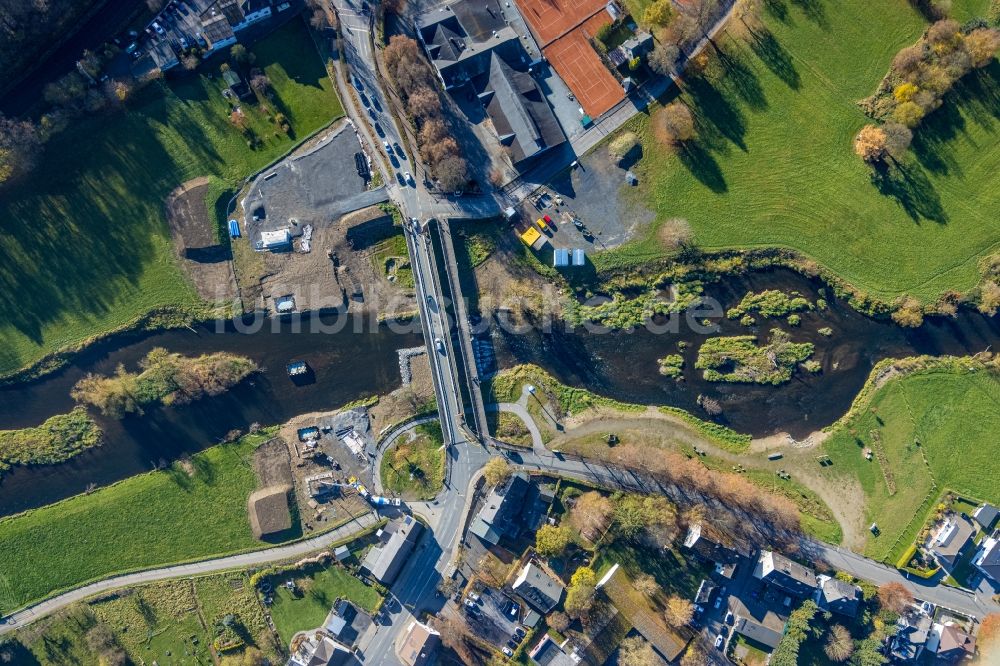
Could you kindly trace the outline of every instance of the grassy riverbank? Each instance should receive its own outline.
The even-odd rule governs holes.
[[[6,259],[0,269],[0,280],[6,287],[0,301],[0,375],[32,363],[46,354],[129,324],[156,307],[170,306],[181,312],[201,310],[203,306],[176,263],[163,211],[165,197],[179,184],[197,176],[212,175],[233,184],[289,150],[297,141],[344,112],[303,24],[296,19],[254,46],[255,62],[270,78],[280,107],[290,126],[289,135],[273,132],[274,126],[248,104],[251,125],[263,143],[253,151],[229,120],[229,110],[215,61],[203,66],[198,74],[150,84],[119,113],[82,118],[49,142],[39,167],[30,177],[6,189],[0,203],[0,249]]]
[[[1000,477],[1000,445],[995,434],[1000,427],[1000,376],[995,363],[990,367],[967,360],[945,358],[910,363],[926,366],[909,375],[888,380],[881,388],[866,390],[859,405],[836,426],[823,448],[833,462],[830,473],[851,476],[859,481],[865,497],[865,525],[877,520],[881,536],[868,535],[864,554],[891,563],[908,547],[940,495],[946,490],[976,499],[995,503],[1000,502],[1000,489],[995,480]],[[865,460],[865,448],[873,451],[873,461]]]
[[[789,2],[763,3],[763,22],[753,37],[737,17],[715,41],[726,54],[725,62],[708,48],[712,62],[705,74],[684,76],[681,98],[695,113],[698,138],[678,153],[663,148],[654,137],[653,120],[638,119],[631,128],[643,137],[644,158],[631,169],[638,172],[640,187],[659,217],[646,236],[615,250],[594,256],[597,269],[637,266],[666,254],[658,238],[658,224],[678,216],[691,222],[697,244],[706,250],[774,246],[798,251],[875,297],[888,302],[904,292],[930,302],[946,289],[968,290],[979,280],[978,259],[997,248],[997,222],[992,212],[1000,208],[1000,189],[988,186],[1000,166],[1000,120],[994,100],[1000,88],[1000,65],[996,64],[965,79],[917,131],[914,146],[903,161],[901,174],[878,187],[872,182],[870,170],[851,152],[851,139],[867,120],[855,102],[872,94],[899,48],[913,44],[928,24],[908,0]],[[986,13],[987,0],[956,2],[961,16]],[[783,8],[785,18],[780,18],[769,7]]]
[[[87,495],[80,495],[52,505],[0,520],[0,613],[4,613],[60,590],[114,573],[195,559],[259,547],[260,543],[252,537],[246,511],[246,499],[258,482],[250,460],[254,449],[274,433],[272,428],[243,438],[237,443],[215,446],[162,470],[133,477]]]

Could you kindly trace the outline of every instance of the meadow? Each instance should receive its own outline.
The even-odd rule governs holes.
[[[177,185],[197,176],[212,176],[231,186],[282,155],[307,136],[344,112],[304,24],[296,19],[252,47],[256,65],[268,75],[275,93],[274,110],[286,116],[290,132],[284,133],[260,111],[256,102],[242,104],[249,126],[262,142],[253,150],[229,120],[230,107],[221,93],[220,56],[203,64],[195,74],[179,75],[149,84],[119,111],[79,118],[47,143],[39,166],[30,176],[4,190],[0,198],[0,250],[5,258],[0,268],[0,375],[17,370],[56,350],[74,347],[111,330],[129,326],[154,309],[165,308],[204,316],[207,310],[176,263],[164,214],[164,199]]]
[[[694,111],[697,138],[680,149],[667,149],[655,134],[656,114],[634,120],[632,128],[642,136],[644,155],[634,168],[641,184],[635,194],[649,201],[658,218],[645,235],[593,259],[598,269],[629,268],[667,255],[658,237],[659,226],[672,217],[689,220],[697,246],[706,250],[773,247],[789,248],[815,261],[871,296],[887,302],[906,292],[926,302],[951,289],[967,291],[979,281],[979,260],[998,248],[1000,189],[994,186],[1000,165],[1000,63],[967,76],[916,132],[912,149],[888,178],[874,179],[871,170],[852,152],[852,139],[868,120],[856,103],[874,92],[897,51],[916,41],[928,24],[907,0],[873,3],[862,0],[778,0],[764,3],[760,22],[733,17],[708,49],[709,65],[703,74],[686,73],[678,97]],[[985,14],[986,0],[966,0],[955,7],[958,15]]]
[[[891,380],[872,394],[870,405],[839,423],[823,447],[833,462],[831,472],[851,475],[859,481],[865,496],[865,523],[878,522],[880,536],[869,535],[863,552],[871,557],[893,563],[911,543],[944,491],[951,491],[975,501],[1000,502],[1000,489],[995,480],[1000,477],[1000,451],[995,434],[1000,426],[1000,379],[995,370],[969,370],[937,363],[929,369],[898,379]],[[873,461],[865,460],[864,449],[873,449]]]
[[[274,433],[270,428],[235,443],[215,446],[162,470],[136,476],[88,494],[76,496],[55,504],[0,520],[0,613],[5,613],[55,592],[116,573],[257,548],[261,543],[253,538],[246,512],[246,499],[258,483],[251,460],[254,449]]]

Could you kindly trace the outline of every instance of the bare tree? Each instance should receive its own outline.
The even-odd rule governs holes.
[[[667,140],[672,143],[679,144],[693,139],[696,135],[693,115],[687,105],[676,100],[664,107],[660,113],[660,122],[666,134]]]
[[[649,597],[654,597],[658,594],[660,587],[653,576],[647,573],[643,573],[635,577],[633,582],[635,589]]]
[[[442,188],[447,191],[458,191],[464,189],[468,182],[469,176],[467,163],[465,159],[457,156],[449,156],[437,163],[434,168],[434,172],[440,182]]]
[[[10,181],[31,171],[36,164],[41,151],[41,140],[34,124],[26,120],[8,119],[0,113],[0,184]]]
[[[850,658],[854,650],[854,645],[853,640],[848,630],[843,625],[834,625],[831,629],[828,639],[824,647],[824,651],[828,658],[835,662],[843,662]]]
[[[570,524],[578,530],[583,537],[591,541],[596,541],[604,531],[608,529],[610,523],[613,506],[609,498],[596,491],[591,491],[577,497],[568,517]]]
[[[881,607],[892,612],[900,613],[913,603],[914,598],[907,588],[900,583],[896,582],[889,582],[880,586],[877,594]]]
[[[671,627],[681,627],[686,625],[692,620],[694,613],[694,604],[688,600],[672,594],[667,600],[664,614],[664,618]]]

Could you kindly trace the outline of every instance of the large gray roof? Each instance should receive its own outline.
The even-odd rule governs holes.
[[[373,547],[367,554],[362,566],[375,578],[384,584],[391,584],[407,559],[422,531],[423,525],[411,516],[405,516],[403,520],[390,523],[384,530],[388,537],[381,546]]]

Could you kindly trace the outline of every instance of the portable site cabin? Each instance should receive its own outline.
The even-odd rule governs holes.
[[[554,250],[553,259],[553,267],[565,267],[569,265],[569,250],[564,248],[558,248]]]
[[[572,266],[576,267],[580,267],[584,266],[586,262],[584,250],[579,248],[572,251]]]
[[[521,240],[528,246],[530,247],[541,237],[541,233],[534,227],[530,227],[520,235]]]
[[[238,221],[235,219],[230,219],[228,222],[229,231],[231,238],[241,238],[241,233]]]
[[[288,248],[291,244],[291,235],[288,228],[278,230],[261,232],[260,236],[259,249],[264,250],[278,250]]]

